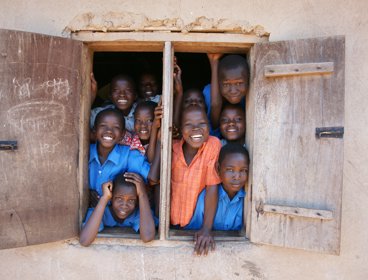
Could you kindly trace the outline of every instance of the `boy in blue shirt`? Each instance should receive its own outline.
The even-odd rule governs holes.
[[[105,109],[97,114],[94,126],[94,131],[97,140],[95,144],[90,144],[89,171],[89,181],[91,193],[91,202],[92,206],[96,205],[98,200],[102,195],[102,184],[113,180],[117,174],[128,171],[129,172],[133,172],[141,175],[145,181],[156,182],[155,178],[152,178],[150,165],[147,161],[145,157],[140,154],[137,150],[130,150],[129,146],[118,145],[118,144],[122,137],[125,128],[122,114],[116,109]],[[153,160],[152,167],[158,168],[159,161]]]
[[[145,184],[142,177],[134,173],[119,174],[115,179],[113,183],[111,181],[103,184],[103,194],[93,211],[88,213],[80,235],[80,243],[84,246],[89,246],[94,240],[98,232],[102,231],[105,226],[112,227],[132,227],[136,232],[140,231],[140,236],[143,242],[148,242],[154,239],[155,231],[155,221],[150,208],[147,194],[145,190]],[[111,205],[108,204],[111,198]]]
[[[243,226],[243,213],[244,199],[246,195],[244,187],[248,177],[249,163],[249,155],[247,150],[240,143],[230,143],[224,146],[223,146],[220,152],[218,162],[218,169],[222,184],[219,185],[218,194],[218,204],[216,213],[213,224],[213,230],[240,230]],[[194,214],[189,224],[184,229],[199,229],[202,227],[204,212],[204,207],[205,189],[199,196]]]

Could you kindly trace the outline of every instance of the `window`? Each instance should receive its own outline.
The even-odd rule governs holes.
[[[86,195],[88,187],[88,146],[89,84],[93,52],[163,52],[163,104],[167,111],[163,120],[162,147],[171,147],[172,66],[174,52],[197,53],[215,52],[234,53],[249,52],[251,73],[250,89],[246,104],[247,145],[250,149],[251,162],[249,179],[248,202],[245,212],[247,237],[253,242],[339,254],[340,241],[343,147],[344,77],[344,37],[338,37],[267,43],[255,36],[239,34],[161,33],[150,32],[102,33],[83,32],[74,34],[73,38],[84,42],[21,32],[1,31],[0,47],[5,56],[4,71],[0,83],[1,103],[0,124],[4,128],[3,140],[18,140],[18,151],[0,151],[0,160],[2,164],[4,186],[0,197],[6,197],[4,210],[0,212],[1,232],[1,247],[6,248],[37,244],[76,236],[88,202]],[[176,236],[169,228],[168,208],[170,193],[171,150],[166,148],[162,150],[161,179],[161,209],[159,233],[159,240],[170,240]],[[56,123],[62,123],[64,130],[53,129]],[[20,46],[19,41],[30,43]],[[47,111],[46,117],[38,118]],[[25,180],[23,174],[30,180]]]

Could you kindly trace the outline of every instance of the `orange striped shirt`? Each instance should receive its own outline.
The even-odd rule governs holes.
[[[220,184],[221,180],[216,170],[216,164],[221,146],[220,140],[213,136],[209,136],[208,140],[204,143],[195,156],[189,166],[186,163],[182,147],[184,143],[183,139],[173,144],[171,184],[171,224],[183,227],[189,223],[191,219],[196,206],[197,199],[201,191],[207,186]]]

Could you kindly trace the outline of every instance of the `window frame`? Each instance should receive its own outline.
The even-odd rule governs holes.
[[[250,53],[251,47],[256,43],[269,41],[267,36],[261,37],[256,35],[223,33],[192,33],[184,34],[177,32],[111,32],[105,33],[101,32],[82,31],[71,34],[71,38],[75,40],[82,40],[88,49],[89,57],[85,57],[88,61],[87,68],[92,71],[92,67],[93,53],[102,51],[107,52],[163,52],[162,95],[162,101],[164,109],[164,116],[162,122],[161,164],[160,177],[161,175],[160,200],[160,209],[159,226],[157,235],[157,239],[162,240],[181,240],[186,241],[193,240],[193,233],[184,233],[181,231],[170,229],[170,202],[172,139],[173,79],[172,79],[174,52],[199,53]],[[215,232],[215,240],[244,241],[248,238],[248,231],[243,229],[239,231],[229,232]],[[110,233],[100,233],[98,237],[132,238],[130,234],[120,234]],[[246,229],[250,226],[249,215],[250,217],[250,206],[244,207],[244,224]],[[245,205],[250,204],[250,188],[246,186],[247,193]],[[81,207],[80,216],[82,220],[86,207]],[[87,82],[85,86],[90,86],[89,77],[86,77]],[[82,119],[90,116],[84,112]],[[86,199],[82,191],[81,200]],[[87,177],[88,182],[88,165],[87,167],[87,173],[83,177]],[[80,156],[85,156],[85,151]],[[90,108],[91,102],[87,102]],[[79,162],[84,162],[81,158]],[[83,182],[82,177],[79,182]],[[88,108],[87,103],[84,107]],[[249,143],[248,138],[245,142]]]

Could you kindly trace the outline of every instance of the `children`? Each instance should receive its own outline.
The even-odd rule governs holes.
[[[212,127],[215,129],[219,126],[219,118],[224,98],[226,102],[233,104],[241,103],[244,109],[245,106],[244,98],[248,91],[249,68],[245,59],[239,55],[229,55],[220,60],[221,54],[208,54],[211,68],[211,86],[206,86],[203,91],[208,109],[207,113],[210,118]]]
[[[223,146],[229,142],[235,142],[239,143],[244,146],[245,142],[245,113],[243,109],[240,104],[225,104],[221,113],[220,118],[220,132],[224,139],[220,139]]]
[[[143,242],[148,242],[154,239],[155,231],[155,222],[152,214],[150,208],[147,195],[145,191],[145,185],[142,177],[134,173],[127,173],[118,175],[113,182],[105,182],[102,187],[103,191],[103,195],[98,202],[96,208],[89,212],[80,234],[80,243],[84,246],[90,245],[94,240],[98,232],[102,231],[105,226],[113,227],[117,226],[122,227],[132,227],[136,232],[140,231],[140,236]],[[111,198],[111,206],[107,206]]]
[[[114,77],[111,82],[110,97],[112,104],[107,105],[103,107],[98,107],[91,110],[90,126],[92,129],[96,115],[101,111],[108,108],[115,108],[119,110],[123,115],[125,119],[125,127],[128,131],[133,132],[134,128],[134,116],[133,116],[136,105],[135,101],[137,97],[136,92],[135,86],[134,82],[132,78],[128,76],[120,74]],[[92,88],[92,100],[95,95]]]
[[[243,226],[243,210],[245,194],[244,187],[248,177],[249,163],[249,155],[246,149],[239,143],[229,143],[221,148],[218,163],[218,169],[222,184],[219,185],[219,196],[217,209],[213,225],[213,230],[240,230]],[[201,227],[204,219],[203,216],[204,216],[206,189],[199,196],[195,212],[191,221],[186,228],[189,229],[197,229]]]
[[[140,77],[138,85],[139,87],[140,99],[146,101],[152,101],[156,103],[160,102],[161,96],[158,92],[158,85],[156,77],[151,73],[143,73]]]
[[[98,194],[98,196],[102,196],[102,184],[113,179],[119,173],[127,171],[140,174],[144,179],[153,180],[153,181],[157,180],[151,176],[150,169],[150,165],[145,158],[138,151],[130,150],[128,146],[118,145],[124,131],[124,121],[120,111],[113,109],[107,109],[100,112],[96,117],[94,128],[94,134],[96,135],[97,143],[90,145],[89,172],[89,181],[91,190],[95,190]],[[157,160],[152,163],[152,167],[156,167],[158,163]]]
[[[198,196],[203,189],[206,189],[204,219],[202,227],[195,235],[195,252],[200,255],[201,253],[207,254],[210,247],[214,248],[214,240],[211,233],[212,226],[217,204],[217,184],[220,183],[220,179],[216,171],[215,166],[221,146],[220,141],[216,138],[209,135],[209,129],[208,120],[204,110],[198,106],[190,106],[182,112],[181,125],[182,140],[173,144],[172,166],[171,189],[171,224],[181,228],[186,226],[191,220],[195,207]]]

